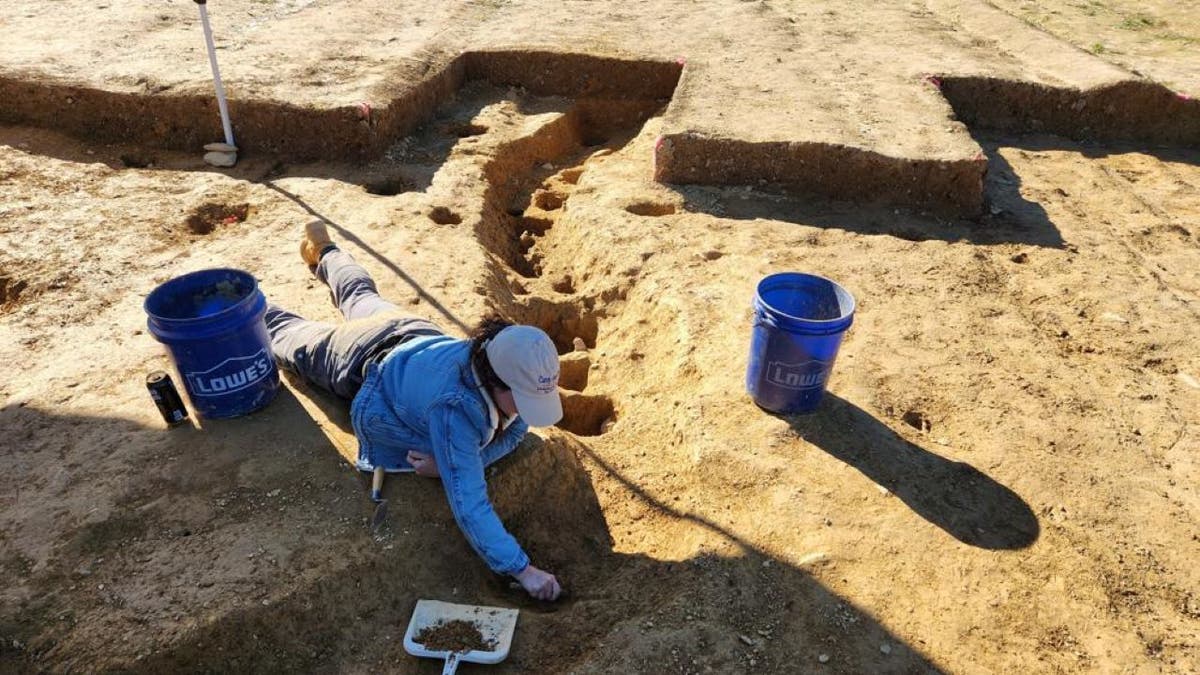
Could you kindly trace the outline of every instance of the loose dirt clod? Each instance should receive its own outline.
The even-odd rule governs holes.
[[[462,220],[461,216],[444,206],[439,206],[432,209],[429,213],[429,218],[434,222],[441,225],[449,225],[460,224]]]
[[[426,627],[418,632],[414,640],[432,651],[466,652],[475,650],[486,651],[492,651],[495,647],[495,640],[484,640],[477,624],[462,620],[453,620]]]
[[[187,227],[193,234],[202,235],[209,234],[219,226],[245,221],[249,214],[249,205],[245,203],[231,205],[214,202],[207,202],[196,209],[186,220]]]

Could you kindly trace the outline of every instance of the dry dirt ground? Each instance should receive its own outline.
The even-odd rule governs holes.
[[[0,671],[438,672],[404,653],[400,639],[418,597],[522,609],[509,660],[461,672],[1035,672],[1192,673],[1200,669],[1200,349],[1200,107],[1199,9],[1194,2],[682,2],[466,2],[216,1],[209,3],[243,157],[234,170],[204,166],[198,145],[220,138],[194,3],[16,2],[0,6],[0,545]],[[488,571],[459,535],[437,482],[408,475],[389,480],[390,519],[379,537],[368,533],[366,484],[345,460],[356,452],[344,405],[291,380],[270,407],[244,418],[165,429],[141,381],[170,362],[146,330],[141,301],[157,283],[191,270],[225,265],[252,271],[271,300],[317,319],[336,320],[326,292],[296,256],[300,224],[319,216],[396,302],[458,334],[492,310],[547,329],[563,351],[564,424],[534,436],[491,472],[490,493],[511,531],[569,590],[557,604],[537,604]],[[761,276],[786,269],[821,273],[849,287],[860,304],[820,411],[787,419],[762,412],[743,393],[752,295]]]

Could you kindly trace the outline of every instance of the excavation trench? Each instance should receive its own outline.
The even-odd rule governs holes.
[[[244,153],[264,153],[288,162],[315,160],[359,160],[375,158],[427,121],[472,80],[522,88],[533,94],[573,98],[584,145],[602,142],[605,128],[633,128],[670,100],[684,67],[675,61],[631,60],[592,55],[513,49],[430,56],[429,63],[397,65],[388,80],[408,85],[379,90],[376,102],[321,109],[279,102],[240,99],[234,86],[231,109],[237,141]],[[655,178],[664,183],[726,185],[766,184],[839,200],[902,206],[972,217],[983,210],[986,160],[982,155],[950,161],[893,157],[864,148],[810,141],[752,142],[690,132],[671,132],[663,136],[655,149]],[[1089,140],[1128,140],[1189,146],[1200,142],[1200,104],[1156,84],[1132,80],[1085,91],[995,78],[947,76],[929,78],[938,85],[958,118],[973,128],[1011,132],[1042,132]],[[0,95],[7,104],[0,112],[0,122],[48,127],[92,141],[135,143],[157,148],[194,149],[222,135],[214,100],[208,95],[165,96],[115,92],[73,84],[32,81],[0,76]],[[391,195],[410,186],[404,176],[373,176],[366,188],[374,194]],[[460,122],[447,130],[464,139],[487,132],[483,126]],[[521,269],[523,276],[535,275],[534,269]]]
[[[593,392],[586,393],[592,361],[589,350],[596,350],[609,300],[624,298],[624,292],[580,293],[569,271],[572,261],[543,258],[548,252],[537,245],[557,227],[572,227],[568,213],[570,197],[584,172],[586,163],[592,155],[611,153],[629,141],[657,109],[634,103],[575,102],[558,116],[524,136],[500,144],[483,168],[484,200],[475,234],[493,262],[489,275],[490,300],[497,312],[515,321],[538,326],[548,333],[562,357],[563,417],[558,426],[579,436],[600,436],[617,420],[617,409],[611,397]],[[589,286],[606,288],[619,282],[592,278]]]
[[[375,158],[433,117],[439,107],[451,101],[466,83],[479,80],[506,86],[517,86],[537,95],[566,96],[586,102],[597,101],[609,113],[617,112],[614,123],[626,125],[647,109],[660,108],[672,94],[683,66],[671,61],[630,60],[590,55],[521,50],[466,52],[453,57],[431,55],[429,64],[406,63],[393,69],[389,81],[408,83],[399,93],[379,90],[376,101],[330,108],[313,108],[283,102],[242,98],[236,83],[229,83],[229,105],[236,141],[242,152],[268,154],[287,162]],[[74,83],[39,81],[6,75],[0,78],[0,123],[51,128],[91,142],[121,142],[166,149],[192,150],[223,136],[216,102],[209,92],[193,95],[158,95],[109,91]],[[467,125],[454,127],[455,134],[464,138],[484,131]]]

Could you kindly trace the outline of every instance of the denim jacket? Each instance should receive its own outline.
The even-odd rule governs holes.
[[[434,455],[453,515],[469,543],[495,573],[514,574],[529,565],[529,558],[512,535],[507,532],[488,498],[484,468],[512,451],[529,429],[526,423],[517,416],[508,426],[498,430],[499,413],[469,364],[469,341],[440,335],[416,337],[394,348],[381,363],[368,366],[362,386],[351,405],[351,419],[359,444],[358,469],[372,472],[379,465],[392,472],[412,469],[405,458],[409,449]]]

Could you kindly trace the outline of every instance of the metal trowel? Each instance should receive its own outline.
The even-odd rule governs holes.
[[[418,600],[404,638],[404,648],[410,655],[444,660],[443,675],[453,675],[460,662],[495,664],[504,660],[509,653],[518,617],[519,610],[485,606],[462,605],[430,600]],[[488,650],[473,650],[458,652],[428,650],[414,638],[427,628],[433,628],[454,620],[469,622],[477,627],[484,641],[495,648]]]
[[[372,481],[372,486],[370,495],[371,499],[376,505],[375,511],[370,523],[370,527],[372,534],[377,533],[380,528],[385,521],[387,516],[387,500],[382,497],[382,490],[385,474],[384,468],[377,466],[374,470]]]

